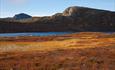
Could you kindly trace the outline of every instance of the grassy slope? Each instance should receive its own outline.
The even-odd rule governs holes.
[[[114,68],[115,62],[115,35],[113,34],[96,33],[92,33],[88,32],[90,33],[84,33],[65,35],[61,36],[41,37],[26,37],[8,38],[0,38],[1,39],[0,44],[0,68],[3,69],[10,70],[10,69],[23,70],[115,70],[115,66]],[[12,40],[12,41],[10,40],[11,38]]]

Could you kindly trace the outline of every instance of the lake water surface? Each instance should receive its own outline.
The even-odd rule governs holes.
[[[1,32],[0,37],[9,37],[22,36],[48,36],[61,35],[75,33],[73,32],[37,32],[33,33],[2,33]]]
[[[67,34],[78,33],[80,32],[33,32],[29,33],[0,33],[0,37],[9,37],[22,36],[49,36],[62,35]],[[102,33],[110,34],[115,33],[115,32],[104,32]]]

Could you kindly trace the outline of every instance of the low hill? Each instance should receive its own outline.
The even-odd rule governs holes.
[[[18,20],[12,19],[0,19],[0,33],[13,32],[36,32],[41,31],[41,32],[45,31],[43,32],[56,31],[77,31],[81,32],[82,30],[82,32],[86,31],[97,32],[114,32],[115,30],[115,12],[113,11],[109,11],[97,9],[88,8],[86,7],[73,6],[71,7],[70,7],[64,10],[65,11],[61,13],[57,13],[51,16],[38,17],[34,17],[27,19]]]

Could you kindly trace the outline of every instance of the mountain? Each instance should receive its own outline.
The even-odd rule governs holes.
[[[111,11],[96,9],[84,7],[75,6],[71,6],[73,7],[70,7],[66,9],[61,13],[57,13],[51,16],[38,17],[34,17],[27,19],[15,20],[13,17],[13,20],[8,20],[0,19],[0,31],[1,33],[10,32],[38,32],[38,31],[40,32],[45,31],[43,32],[47,31],[45,32],[54,31],[75,31],[82,32],[80,31],[85,32],[85,31],[98,32],[111,32],[115,31],[115,11]]]
[[[17,20],[26,19],[31,18],[33,17],[29,15],[24,13],[19,13],[21,14],[16,14],[13,18]]]

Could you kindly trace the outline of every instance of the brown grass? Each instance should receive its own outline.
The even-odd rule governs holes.
[[[0,38],[1,39],[3,39],[0,42],[0,70],[115,70],[115,35],[113,34],[95,33],[80,33],[78,34],[74,34],[59,36],[41,37],[27,37],[9,38]],[[10,40],[11,38],[12,40],[12,41]],[[37,39],[35,40],[33,40],[33,39]],[[43,40],[41,39],[44,38]],[[19,40],[21,41],[16,41]],[[31,42],[31,38],[32,40]]]

